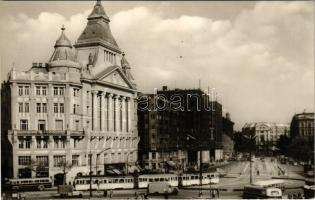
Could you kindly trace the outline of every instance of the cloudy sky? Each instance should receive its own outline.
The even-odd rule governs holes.
[[[279,2],[210,2],[204,1],[200,2],[178,1],[165,2],[159,1],[154,2],[134,1],[125,2],[107,1],[102,3],[111,20],[110,24],[113,34],[122,50],[125,51],[137,82],[139,91],[152,93],[154,88],[161,88],[163,84],[171,88],[197,88],[199,78],[202,88],[215,88],[222,97],[224,112],[230,112],[238,130],[245,122],[262,121],[289,123],[294,113],[305,111],[314,111],[314,6],[312,1],[287,2],[283,1]],[[32,62],[47,62],[53,51],[53,44],[60,34],[60,28],[63,23],[66,27],[66,34],[74,44],[87,23],[86,19],[95,2],[91,1],[69,2],[33,2],[23,1],[7,2],[0,1],[0,40],[1,80],[5,80],[8,72],[12,66],[21,71],[30,68]]]

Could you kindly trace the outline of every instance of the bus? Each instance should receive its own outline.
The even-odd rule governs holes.
[[[285,184],[285,181],[284,180],[276,179],[270,179],[272,180],[268,180],[258,181],[254,183],[253,184],[253,185],[258,186],[260,186],[266,188],[273,187],[281,189],[283,192],[285,188],[284,182]]]
[[[51,179],[47,177],[48,178],[31,178],[13,179],[8,179],[5,184],[8,189],[11,190],[37,190],[42,191],[46,189],[47,188],[51,188],[52,186],[52,181]]]
[[[243,192],[243,199],[265,199],[274,198],[281,199],[282,197],[282,193],[281,189],[277,188],[269,187],[270,188],[260,187],[262,186],[248,185],[250,186],[245,186]]]

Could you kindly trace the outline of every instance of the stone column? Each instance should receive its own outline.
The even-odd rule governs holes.
[[[72,113],[73,104],[72,106],[71,101],[72,98],[71,97],[72,94],[71,89],[69,85],[70,84],[66,84],[65,92],[64,96],[65,94],[64,110],[65,108],[65,130],[69,130],[70,128],[70,113]]]
[[[113,131],[114,124],[113,115],[113,98],[112,100],[113,94],[108,94],[108,119],[107,118],[108,125],[108,129],[109,131]]]
[[[125,132],[126,132],[126,113],[127,115],[126,110],[126,97],[122,97],[121,99],[122,105],[121,109],[122,117],[122,123],[121,121],[122,125],[122,130],[120,131]]]
[[[92,91],[92,102],[93,100],[92,105],[92,129],[93,131],[97,130],[97,123],[98,125],[97,116],[97,91]]]
[[[115,120],[114,118],[115,124],[115,132],[119,132],[120,130],[120,126],[119,121],[120,123],[120,117],[119,113],[120,113],[119,97],[117,94],[114,98],[115,108],[114,110],[115,114]]]
[[[103,132],[106,131],[106,109],[107,111],[106,106],[106,92],[104,91],[101,96],[101,129]]]
[[[130,101],[131,103],[131,98],[127,98],[127,103],[126,101],[127,105],[127,122],[126,126],[127,124],[126,132],[130,132],[131,128],[130,129],[131,125],[131,111],[130,107],[131,109],[131,105]]]

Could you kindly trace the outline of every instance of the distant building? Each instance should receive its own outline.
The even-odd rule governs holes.
[[[290,127],[290,132],[291,138],[294,138],[298,136],[313,140],[314,138],[314,113],[308,113],[302,112],[304,113],[295,114],[292,119]]]
[[[233,136],[234,138],[234,123],[230,118],[230,114],[228,113],[227,112],[225,117],[222,117],[222,123],[223,141],[223,153],[225,157],[229,157],[232,155],[234,147]]]
[[[255,135],[256,137],[256,143],[258,146],[262,146],[269,145],[274,146],[281,135],[285,135],[289,136],[289,124],[265,123],[267,122],[255,122],[253,123],[247,123],[243,126],[242,131],[243,134],[248,135]]]
[[[199,89],[185,90],[180,89],[168,90],[164,85],[163,90],[157,91],[157,94],[150,94],[142,96],[149,99],[150,110],[141,110],[142,103],[139,103],[138,118],[138,122],[139,134],[141,138],[139,145],[139,152],[142,159],[142,164],[149,169],[155,169],[162,168],[167,164],[177,166],[183,166],[183,168],[198,164],[199,156],[199,150],[202,150],[202,159],[204,163],[208,163],[212,160],[219,160],[223,158],[222,131],[222,106],[219,102],[211,101],[207,95]],[[165,109],[153,109],[160,104],[166,104]],[[138,102],[145,102],[140,97]],[[210,109],[205,109],[206,105]]]
[[[13,68],[9,74],[8,81],[2,85],[2,114],[2,158],[7,161],[2,163],[2,177],[13,178],[46,177],[52,177],[56,184],[60,183],[60,178],[63,174],[62,167],[64,163],[71,164],[72,168],[67,174],[67,178],[72,178],[77,175],[89,174],[89,164],[91,159],[93,174],[101,174],[113,172],[114,168],[116,173],[121,173],[127,165],[134,166],[137,160],[137,149],[139,140],[137,128],[137,107],[136,100],[137,94],[136,85],[130,71],[130,66],[117,44],[110,30],[108,17],[101,4],[98,0],[88,19],[88,23],[74,46],[66,36],[63,28],[60,36],[55,43],[53,53],[47,64],[35,63],[28,71],[18,72]]]

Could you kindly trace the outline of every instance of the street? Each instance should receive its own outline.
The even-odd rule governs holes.
[[[242,198],[242,190],[244,186],[249,184],[250,178],[250,165],[249,161],[234,161],[221,168],[227,171],[227,175],[220,179],[220,183],[216,185],[203,185],[200,189],[200,186],[193,186],[186,188],[180,188],[178,195],[169,195],[168,198],[176,199],[193,198],[199,197],[199,191],[202,190],[202,194],[201,198],[210,198],[210,194],[209,189],[213,190],[218,189],[220,192],[214,198],[230,199],[232,198],[237,199]],[[254,182],[278,177],[279,168],[285,171],[287,175],[286,177],[297,179],[303,179],[302,172],[303,168],[302,166],[284,165],[277,162],[276,159],[266,158],[263,160],[254,157],[252,165],[253,181]],[[303,192],[301,188],[304,184],[304,181],[287,179],[285,182],[285,186],[284,197],[289,194],[298,194]],[[118,190],[113,191],[112,199],[130,199],[135,198],[135,193],[142,194],[146,193],[146,189]],[[50,199],[58,196],[56,189],[49,191],[40,191],[25,192],[26,198],[29,199]],[[93,191],[93,198],[103,198],[103,192]],[[149,195],[148,199],[161,198],[165,197],[160,195],[154,196]],[[89,194],[87,190],[82,197],[84,198],[89,198]]]

